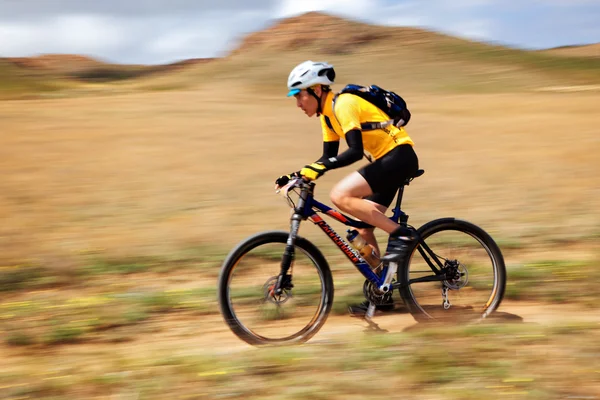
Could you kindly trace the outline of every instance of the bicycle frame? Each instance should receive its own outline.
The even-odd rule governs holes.
[[[400,287],[399,283],[390,284],[392,279],[399,265],[395,262],[391,262],[383,266],[382,272],[379,276],[373,272],[370,266],[357,251],[336,232],[317,212],[324,213],[345,225],[356,228],[371,228],[369,224],[351,218],[328,206],[316,200],[313,194],[315,183],[302,182],[297,186],[301,189],[299,201],[294,208],[294,213],[291,218],[291,226],[290,233],[282,259],[281,271],[274,291],[279,294],[283,289],[283,279],[290,267],[294,256],[294,244],[301,220],[309,220],[319,227],[347,257],[363,276],[381,290],[385,292]],[[434,275],[411,279],[407,285],[418,282],[446,280],[446,275],[442,271],[444,266],[437,256],[424,241],[419,238],[417,244],[417,249],[431,269]],[[396,204],[392,212],[391,220],[407,228],[408,215],[401,210],[401,204],[405,185],[399,187]],[[430,257],[434,259],[435,264],[431,261]]]
[[[286,274],[293,257],[293,246],[299,227],[300,221],[308,219],[320,228],[347,257],[363,276],[379,288],[389,284],[391,280],[389,266],[385,264],[380,277],[373,272],[370,266],[357,251],[336,232],[317,212],[321,212],[348,226],[356,228],[371,228],[369,224],[351,218],[328,206],[314,199],[313,191],[315,183],[301,184],[300,198],[291,219],[291,230],[282,261],[282,271],[280,279]],[[396,206],[390,219],[398,223],[406,225],[408,217],[400,208],[404,187],[400,187]]]

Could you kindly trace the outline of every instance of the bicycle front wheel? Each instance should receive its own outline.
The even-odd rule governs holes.
[[[459,322],[477,322],[489,316],[501,304],[506,284],[506,271],[503,257],[499,248],[492,238],[483,230],[472,223],[452,218],[444,218],[427,223],[418,230],[422,240],[413,250],[407,263],[398,271],[398,279],[401,284],[400,291],[402,297],[414,318],[419,321],[437,320]]]
[[[241,339],[252,345],[284,344],[305,342],[318,332],[329,314],[333,301],[333,283],[330,269],[321,252],[312,244],[304,238],[298,237],[295,242],[295,256],[288,274],[289,283],[281,295],[275,295],[273,289],[280,273],[281,263],[289,233],[281,231],[269,231],[250,237],[235,248],[224,262],[219,279],[219,303],[224,319],[233,332]]]

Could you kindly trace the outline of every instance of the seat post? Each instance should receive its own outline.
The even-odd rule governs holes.
[[[409,185],[412,180],[422,175],[425,171],[419,168],[413,176],[408,178],[403,182],[399,188],[397,197],[396,206],[393,211],[393,215],[392,218],[394,222],[398,223],[402,226],[407,227],[408,215],[404,213],[401,209],[401,205],[405,186]]]
[[[400,210],[403,197],[403,194],[405,186],[403,185],[402,184],[399,188],[397,196],[396,207],[396,208]]]
[[[401,204],[402,202],[405,185],[401,185],[399,188],[397,196],[396,205],[393,211],[393,218],[394,222],[398,223],[403,226],[406,226],[408,218],[408,214],[407,216],[401,209]]]

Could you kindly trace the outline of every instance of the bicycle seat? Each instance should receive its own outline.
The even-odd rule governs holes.
[[[404,181],[403,185],[409,185],[412,180],[423,175],[425,171],[421,169],[418,169],[414,175],[414,176],[408,178]]]

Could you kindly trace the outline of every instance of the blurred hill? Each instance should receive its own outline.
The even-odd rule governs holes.
[[[79,55],[49,55],[32,58],[0,58],[0,94],[12,90],[12,93],[49,91],[81,87],[80,83],[105,85],[118,82],[120,90],[168,90],[192,88],[211,82],[217,82],[245,86],[267,92],[280,92],[289,71],[294,65],[306,59],[324,59],[336,65],[340,82],[371,83],[417,91],[484,92],[538,90],[559,85],[597,85],[600,81],[600,59],[594,56],[581,57],[581,52],[592,55],[599,48],[591,46],[543,51],[526,51],[493,44],[475,42],[417,28],[380,26],[363,23],[312,11],[301,16],[275,21],[268,28],[245,36],[230,54],[220,59],[193,59],[167,65],[154,66],[110,64]]]
[[[351,54],[363,49],[373,50],[381,45],[390,49],[397,47],[424,45],[442,40],[444,35],[416,28],[394,27],[387,27],[367,24],[325,14],[318,12],[311,12],[299,16],[279,21],[272,26],[259,32],[253,33],[244,38],[239,46],[233,51],[232,55],[244,53],[274,50],[279,51],[296,51],[306,49],[317,50],[325,54]]]
[[[189,66],[208,62],[212,59],[189,59],[163,65],[128,65],[107,63],[87,56],[66,54],[48,54],[32,57],[0,58],[0,67],[4,67],[4,75],[16,77],[45,78],[68,78],[85,81],[110,81],[134,78],[156,73],[172,72]]]
[[[230,55],[231,60],[238,58],[246,61],[248,75],[256,73],[256,79],[266,84],[275,74],[281,76],[283,82],[294,63],[309,58],[321,58],[332,62],[339,68],[338,75],[341,79],[358,83],[377,82],[418,90],[449,91],[504,91],[538,89],[555,85],[575,85],[596,84],[600,82],[600,60],[516,49],[491,43],[480,43],[418,28],[378,26],[344,19],[317,12],[313,12],[279,21],[262,31],[248,35]],[[260,59],[264,60],[260,71],[252,67]]]
[[[102,67],[108,64],[92,58],[80,55],[58,54],[47,54],[42,56],[32,57],[8,58],[2,59],[6,62],[13,64],[14,66],[28,70],[36,70],[41,72],[54,73],[72,73]]]
[[[33,72],[36,71],[42,74],[53,74],[77,77],[79,76],[83,79],[92,71],[106,70],[107,71],[130,71],[132,75],[137,76],[150,73],[171,71],[192,65],[201,64],[211,61],[211,58],[201,59],[189,59],[162,65],[154,65],[150,66],[142,65],[134,65],[114,64],[101,61],[87,56],[64,54],[47,54],[34,57],[26,57],[0,58],[0,62],[11,64],[25,71]]]
[[[600,58],[600,43],[596,43],[594,44],[574,46],[564,46],[543,50],[542,52],[552,55],[572,57],[585,57]]]
[[[34,93],[43,93],[54,92],[67,89],[76,89],[85,84],[105,84],[125,81],[158,74],[162,75],[176,72],[188,67],[209,62],[212,59],[189,59],[163,65],[131,65],[115,64],[102,61],[86,56],[66,54],[47,54],[34,57],[0,58],[0,97],[27,96]]]

